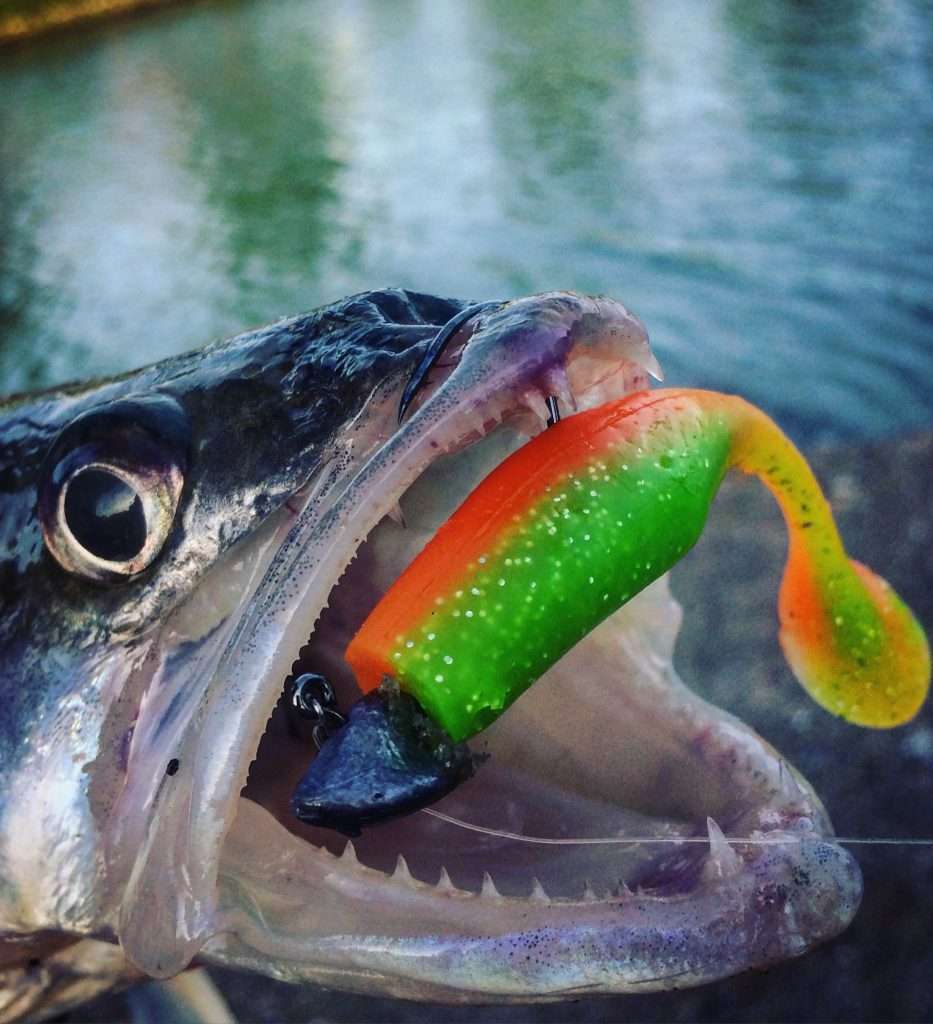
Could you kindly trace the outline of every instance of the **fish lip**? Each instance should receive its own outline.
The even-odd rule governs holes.
[[[594,357],[606,360],[632,343],[635,359],[629,370],[645,385],[648,375],[636,367],[651,356],[644,327],[621,303],[562,291],[505,302],[475,330],[455,368],[394,434],[385,426],[360,463],[338,445],[319,477],[334,466],[341,489],[337,496],[335,483],[324,502],[311,485],[302,496],[304,503],[284,537],[281,532],[264,541],[271,551],[262,583],[253,591],[248,608],[188,687],[193,694],[182,724],[174,724],[177,746],[166,753],[151,736],[150,750],[138,739],[142,730],[137,722],[124,790],[110,818],[116,823],[107,840],[112,876],[127,878],[115,912],[116,931],[131,960],[150,974],[167,976],[186,966],[215,927],[214,898],[220,854],[249,765],[295,653],[310,630],[310,623],[295,622],[297,609],[314,616],[344,567],[327,563],[327,544],[333,542],[335,510],[371,494],[376,481],[400,494],[443,449],[434,436],[469,414],[489,413],[493,420],[522,407],[523,397],[552,385],[551,370],[562,374],[575,347],[595,342]],[[373,404],[387,403],[398,384],[392,380],[378,385],[352,426],[365,434],[367,409]],[[168,879],[179,899],[152,915],[150,895]],[[297,590],[300,571],[323,585],[324,597],[316,604]],[[385,512],[376,503],[369,527],[354,526],[360,542]],[[173,757],[183,766],[177,774],[165,775],[164,764]],[[178,786],[188,770],[197,773],[198,785]],[[403,480],[416,454],[425,463]],[[595,329],[600,322],[608,328],[608,340]],[[347,466],[357,466],[357,474],[347,481]],[[280,597],[287,580],[288,599]]]

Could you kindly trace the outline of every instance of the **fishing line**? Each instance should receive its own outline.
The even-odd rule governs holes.
[[[637,836],[615,837],[538,837],[493,828],[470,823],[431,808],[423,808],[422,812],[447,823],[469,831],[528,844],[561,846],[616,845],[681,844],[685,843],[708,844],[710,838],[703,836]],[[933,847],[933,838],[911,837],[904,838],[888,837],[853,837],[827,836],[826,839],[840,844],[859,845]],[[808,836],[783,835],[777,838],[724,836],[729,844],[757,845],[780,845],[795,841],[803,841]]]

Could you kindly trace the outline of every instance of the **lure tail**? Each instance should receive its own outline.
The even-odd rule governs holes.
[[[705,403],[722,405],[733,429],[732,466],[757,475],[775,495],[784,516],[789,536],[788,556],[779,596],[780,640],[786,658],[796,677],[814,700],[829,711],[861,726],[888,727],[904,723],[915,715],[927,694],[930,677],[930,654],[925,634],[910,610],[881,576],[846,555],[828,504],[807,462],[790,441],[764,413],[737,397],[702,395]]]

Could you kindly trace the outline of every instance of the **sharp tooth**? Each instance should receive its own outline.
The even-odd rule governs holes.
[[[463,415],[465,424],[469,428],[466,433],[468,434],[472,432],[478,433],[481,437],[485,436],[485,425],[490,416],[486,413],[477,410],[465,412]]]
[[[446,893],[453,893],[459,891],[452,881],[446,868],[442,866],[438,882],[436,888],[439,892]]]
[[[538,878],[534,876],[530,898],[531,901],[539,903],[549,903],[550,899],[542,884]]]
[[[794,796],[804,796],[803,791],[792,768],[783,760],[783,759],[779,759],[779,778],[783,793]]]
[[[728,842],[719,826],[712,818],[708,816],[707,821],[709,844],[709,852],[707,867],[715,877],[724,878],[733,875],[739,871],[742,863],[741,859]]]
[[[663,382],[664,376],[660,364],[651,350],[649,344],[646,340],[638,352],[631,357],[632,361],[647,372],[659,382]]]
[[[494,882],[489,872],[484,872],[480,896],[484,898],[497,900],[502,898],[496,887]]]
[[[610,888],[607,895],[613,899],[628,899],[634,895],[627,883],[620,879],[617,879],[616,885]]]
[[[416,884],[415,880],[411,874],[406,860],[402,854],[398,854],[397,861],[393,876],[393,880],[412,886]]]
[[[596,902],[598,898],[590,880],[586,879],[582,896],[583,902]]]
[[[355,866],[359,863],[353,842],[348,840],[340,858],[343,863],[348,866]]]
[[[522,404],[540,420],[542,426],[546,426],[548,421],[549,414],[545,398],[539,391],[533,390],[529,390],[522,395],[520,400]]]
[[[577,402],[569,383],[565,369],[561,366],[555,366],[548,371],[545,378],[547,393],[556,396],[561,404],[560,408],[563,415],[568,410],[577,411]]]
[[[407,527],[404,515],[401,508],[400,503],[396,502],[396,504],[387,512],[387,516],[398,525],[403,528]]]
[[[630,362],[643,369],[660,381],[663,377],[661,369],[651,349],[649,336],[644,326],[639,319],[616,303],[615,315],[610,315],[611,323],[607,324],[603,339],[603,347],[613,354],[614,358]],[[596,309],[603,312],[601,303],[597,300]]]
[[[513,430],[525,440],[529,440],[540,434],[543,428],[536,415],[526,412],[512,418],[511,425]]]
[[[629,348],[624,357],[627,361],[645,372],[658,381],[663,381],[664,377],[660,364],[651,349],[646,335],[645,337],[634,342]]]

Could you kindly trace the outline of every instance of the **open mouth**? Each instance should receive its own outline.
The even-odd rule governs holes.
[[[203,636],[204,698],[178,742],[177,770],[141,801],[153,821],[132,871],[118,931],[130,957],[152,974],[171,974],[198,954],[289,978],[433,998],[527,998],[693,984],[794,955],[843,929],[856,909],[861,885],[853,860],[830,840],[831,826],[810,786],[747,726],[696,697],[678,679],[670,662],[680,616],[662,578],[596,628],[471,745],[489,757],[476,776],[430,809],[366,830],[352,845],[337,833],[304,825],[290,812],[289,798],[316,751],[310,728],[288,708],[287,681],[303,671],[325,675],[344,709],[360,696],[343,651],[371,609],[465,496],[512,451],[546,427],[549,394],[567,415],[645,388],[655,367],[641,325],[618,303],[559,294],[510,303],[462,326],[399,430],[393,422],[401,381],[386,381],[316,479],[294,500],[293,518],[267,530],[255,545],[254,561],[240,557],[236,611]],[[154,738],[135,755],[156,775],[167,744]],[[177,901],[158,901],[170,878]]]

